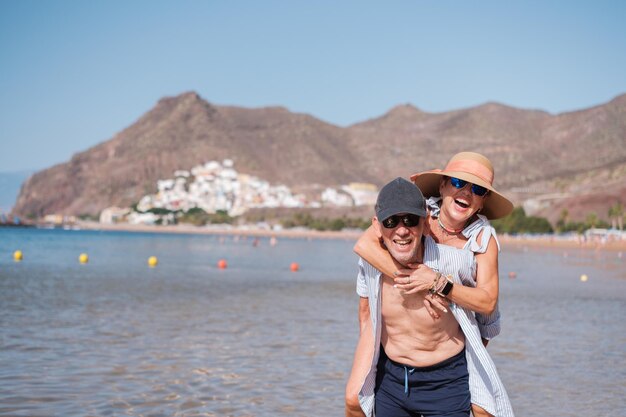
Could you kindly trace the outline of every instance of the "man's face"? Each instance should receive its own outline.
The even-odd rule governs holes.
[[[419,218],[419,223],[415,226],[411,227],[407,227],[401,219],[407,214],[401,213],[397,215],[400,219],[394,227],[390,228],[384,227],[384,222],[374,217],[372,222],[378,232],[378,236],[383,242],[390,253],[395,260],[404,265],[418,261],[421,257],[421,241],[425,222],[423,218]]]

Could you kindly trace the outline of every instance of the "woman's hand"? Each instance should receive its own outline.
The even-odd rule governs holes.
[[[416,264],[415,267],[411,267],[410,269],[400,269],[394,273],[394,287],[404,291],[407,294],[411,294],[423,291],[428,291],[432,286],[437,276],[437,273],[427,266],[423,264]]]
[[[412,269],[400,269],[394,273],[394,287],[398,288],[408,295],[420,292],[426,292],[432,287],[433,283],[437,277],[437,273],[427,266],[423,264],[416,264]],[[439,312],[447,313],[448,301],[439,295],[427,293],[425,294],[423,303],[429,314],[435,319],[441,318]]]

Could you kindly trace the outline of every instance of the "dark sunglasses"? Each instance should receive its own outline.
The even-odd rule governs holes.
[[[405,227],[409,228],[417,226],[419,224],[420,218],[419,216],[412,214],[404,214],[402,215],[394,215],[382,221],[382,224],[385,228],[390,229],[394,228],[398,225],[401,220]]]
[[[488,189],[484,187],[475,184],[471,184],[471,189],[472,193],[478,196],[484,196],[488,191]],[[461,189],[467,185],[468,183],[467,181],[454,177],[450,177],[450,182],[455,188],[460,189]]]

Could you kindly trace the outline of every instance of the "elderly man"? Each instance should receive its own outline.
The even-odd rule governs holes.
[[[416,186],[400,177],[385,185],[379,194],[373,223],[381,242],[397,262],[404,265],[422,263],[436,272],[432,281],[425,285],[423,280],[418,286],[409,282],[399,284],[390,277],[383,275],[364,260],[360,259],[357,292],[361,298],[359,306],[361,329],[353,370],[347,388],[347,415],[356,414],[355,405],[350,403],[351,392],[358,386],[358,405],[368,417],[375,411],[376,417],[398,416],[470,416],[470,388],[480,394],[488,393],[498,405],[499,415],[513,416],[508,398],[490,358],[481,341],[474,313],[451,303],[452,314],[448,314],[440,300],[447,295],[455,284],[466,285],[473,281],[475,272],[474,258],[472,252],[436,244],[432,238],[424,235],[426,208],[424,197]],[[438,304],[445,314],[433,316],[427,307],[431,303]],[[471,382],[470,372],[475,376]]]

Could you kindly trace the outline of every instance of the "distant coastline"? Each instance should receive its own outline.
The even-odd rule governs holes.
[[[358,230],[330,231],[320,231],[305,229],[294,229],[272,230],[252,227],[234,227],[230,228],[221,226],[211,227],[204,227],[189,225],[169,225],[165,226],[147,225],[113,224],[103,224],[95,222],[87,222],[81,221],[77,225],[80,229],[91,230],[138,232],[195,234],[264,237],[310,238],[321,239],[340,239],[356,241],[363,231]],[[585,240],[581,237],[570,236],[548,235],[533,236],[527,235],[520,236],[504,235],[499,235],[498,238],[504,247],[544,247],[557,248],[622,251],[626,251],[626,240],[610,240],[606,241],[596,240]]]
[[[293,229],[273,230],[251,227],[234,227],[230,228],[222,225],[214,227],[210,226],[196,226],[183,224],[173,225],[136,225],[124,223],[110,224],[104,224],[96,222],[90,222],[80,221],[75,225],[81,229],[90,230],[121,231],[136,232],[171,233],[193,234],[245,236],[262,237],[282,237],[305,238],[336,239],[358,239],[362,232],[358,230],[354,231],[319,231],[299,228]]]
[[[6,227],[7,228],[30,228],[35,227],[34,225],[30,224],[18,223],[20,224],[10,223],[0,223],[0,228]]]
[[[626,251],[626,240],[585,240],[581,237],[568,237],[557,235],[542,235],[538,236],[524,235],[520,236],[504,235],[498,235],[498,239],[504,247],[527,247],[550,248],[575,249],[622,251]]]

